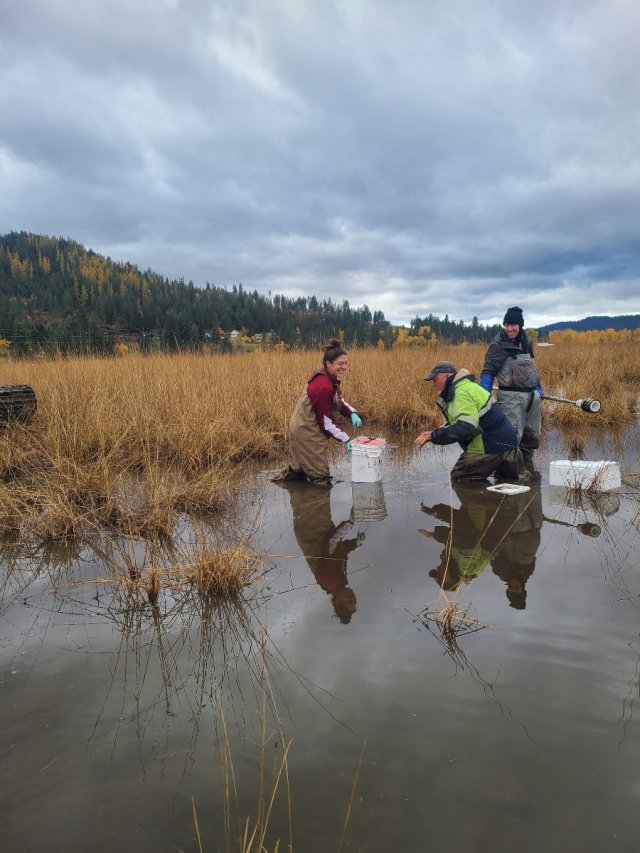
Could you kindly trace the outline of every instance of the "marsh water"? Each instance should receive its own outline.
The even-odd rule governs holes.
[[[25,554],[7,545],[3,553],[0,692],[2,731],[0,846],[5,851],[109,851],[236,850],[247,819],[255,820],[259,799],[270,803],[273,774],[284,767],[268,819],[265,847],[306,851],[637,851],[640,784],[640,579],[638,491],[629,485],[602,497],[568,495],[548,486],[549,459],[567,458],[560,437],[551,435],[536,462],[543,478],[522,495],[498,495],[479,485],[452,490],[447,475],[457,452],[412,449],[411,437],[388,436],[381,484],[352,485],[348,459],[336,454],[334,488],[274,485],[267,470],[248,471],[243,488],[245,522],[254,529],[253,548],[265,555],[266,575],[233,606],[165,596],[156,608],[127,609],[103,580],[107,570],[93,550],[79,546]],[[582,450],[586,459],[619,459],[624,471],[638,465],[638,436],[632,432],[623,443],[595,438]],[[446,631],[441,620],[448,601],[452,618]]]

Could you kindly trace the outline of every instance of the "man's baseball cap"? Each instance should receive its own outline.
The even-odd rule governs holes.
[[[428,374],[424,378],[425,381],[430,381],[438,374],[444,373],[447,374],[457,374],[457,369],[451,362],[445,361],[440,361],[433,366]]]

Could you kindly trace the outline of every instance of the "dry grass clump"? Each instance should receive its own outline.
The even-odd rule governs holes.
[[[22,530],[22,522],[25,512],[25,508],[22,497],[16,493],[10,486],[3,482],[0,482],[0,539],[4,542],[17,542],[20,538]]]
[[[374,349],[350,353],[350,369],[344,379],[344,393],[347,400],[361,412],[367,423],[373,423],[401,431],[416,429],[423,424],[439,418],[435,395],[423,378],[434,361],[455,358],[455,347],[427,351],[394,350],[390,352]]]
[[[206,597],[224,597],[237,595],[246,587],[251,585],[261,574],[262,559],[243,544],[232,547],[216,546],[202,552],[193,564],[180,566],[180,572],[200,595]]]
[[[446,571],[436,600],[432,607],[426,608],[420,616],[421,621],[444,643],[445,647],[452,649],[457,648],[458,638],[467,633],[477,631],[487,627],[476,618],[470,615],[468,607],[463,605],[462,600],[467,588],[462,580],[449,589],[446,588]]]
[[[95,550],[102,563],[110,569],[110,576],[90,581],[113,587],[116,591],[120,605],[130,608],[143,608],[150,604],[154,606],[159,605],[162,597],[174,600],[195,594],[202,600],[221,599],[235,599],[247,588],[263,577],[268,568],[265,558],[253,551],[246,537],[227,538],[221,533],[201,529],[194,541],[180,543],[177,547],[172,541],[156,539],[150,543],[128,537],[113,540],[101,546],[95,545]]]
[[[470,631],[479,630],[485,626],[480,624],[476,618],[468,616],[468,608],[460,606],[460,595],[450,598],[441,590],[441,598],[436,605],[431,616],[437,627],[440,636],[447,645],[455,645],[459,636]]]

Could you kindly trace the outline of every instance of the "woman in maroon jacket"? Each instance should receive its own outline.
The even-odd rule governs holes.
[[[337,424],[335,419],[338,413],[351,420],[352,425],[358,427],[363,423],[355,409],[343,399],[340,389],[340,380],[348,366],[348,356],[337,339],[331,339],[326,346],[321,367],[312,374],[297,403],[289,425],[289,467],[274,479],[279,480],[305,479],[318,484],[330,484],[330,474],[327,456],[327,439],[332,438],[346,445],[347,453],[351,451],[350,436]]]

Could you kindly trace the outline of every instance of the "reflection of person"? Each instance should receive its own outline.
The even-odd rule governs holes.
[[[526,493],[506,497],[499,513],[500,529],[504,531],[503,536],[496,545],[491,557],[491,563],[494,574],[506,583],[506,594],[511,607],[518,609],[526,609],[526,584],[535,569],[537,553],[540,545],[543,518],[541,489],[534,486]]]
[[[289,424],[289,467],[276,477],[277,481],[305,479],[318,484],[330,484],[330,474],[327,456],[327,437],[345,444],[348,453],[351,449],[350,436],[339,427],[335,420],[337,412],[348,418],[354,426],[359,427],[363,424],[355,409],[343,399],[340,389],[340,380],[348,366],[347,354],[337,339],[331,339],[328,343],[323,356],[321,367],[313,373],[299,399]]]
[[[439,568],[428,573],[445,589],[455,589],[462,581],[474,579],[490,562],[494,573],[505,582],[507,597],[511,606],[517,609],[524,609],[526,601],[526,583],[533,572],[540,542],[543,519],[541,490],[535,487],[523,494],[506,496],[454,483],[453,488],[461,506],[457,509],[444,504],[428,507],[422,506],[422,511],[444,522],[447,526],[435,528],[434,532],[419,531],[445,544]]]
[[[437,403],[447,422],[445,426],[421,433],[415,442],[419,447],[430,441],[436,445],[459,443],[463,450],[451,473],[451,481],[472,480],[482,480],[495,473],[506,479],[518,479],[523,470],[522,458],[518,451],[518,441],[516,433],[498,404],[493,399],[490,393],[475,383],[473,375],[466,369],[459,370],[450,362],[442,361],[437,363],[425,377],[425,381],[431,381],[439,394]]]
[[[330,491],[319,491],[311,496],[303,483],[288,483],[284,486],[290,494],[294,533],[299,546],[319,586],[330,595],[335,613],[343,624],[349,623],[356,608],[356,596],[348,584],[347,563],[349,554],[364,542],[364,533],[354,534],[354,523],[347,519],[336,526],[331,517]]]
[[[438,542],[444,546],[440,556],[440,563],[437,569],[433,569],[428,573],[446,590],[455,590],[462,582],[471,580],[479,575],[489,562],[489,553],[483,540],[484,531],[487,520],[487,509],[481,505],[475,506],[471,495],[469,500],[465,500],[465,491],[476,493],[476,489],[466,489],[458,484],[454,487],[462,506],[455,508],[442,502],[430,507],[421,504],[422,511],[442,522],[431,532],[420,528],[421,534]]]
[[[524,331],[524,321],[522,309],[516,306],[508,309],[505,315],[503,328],[494,338],[488,349],[479,382],[482,387],[491,392],[495,378],[498,383],[497,399],[517,433],[519,445],[526,463],[531,463],[534,451],[539,445],[541,428],[541,401],[543,394],[533,352],[533,344]]]

